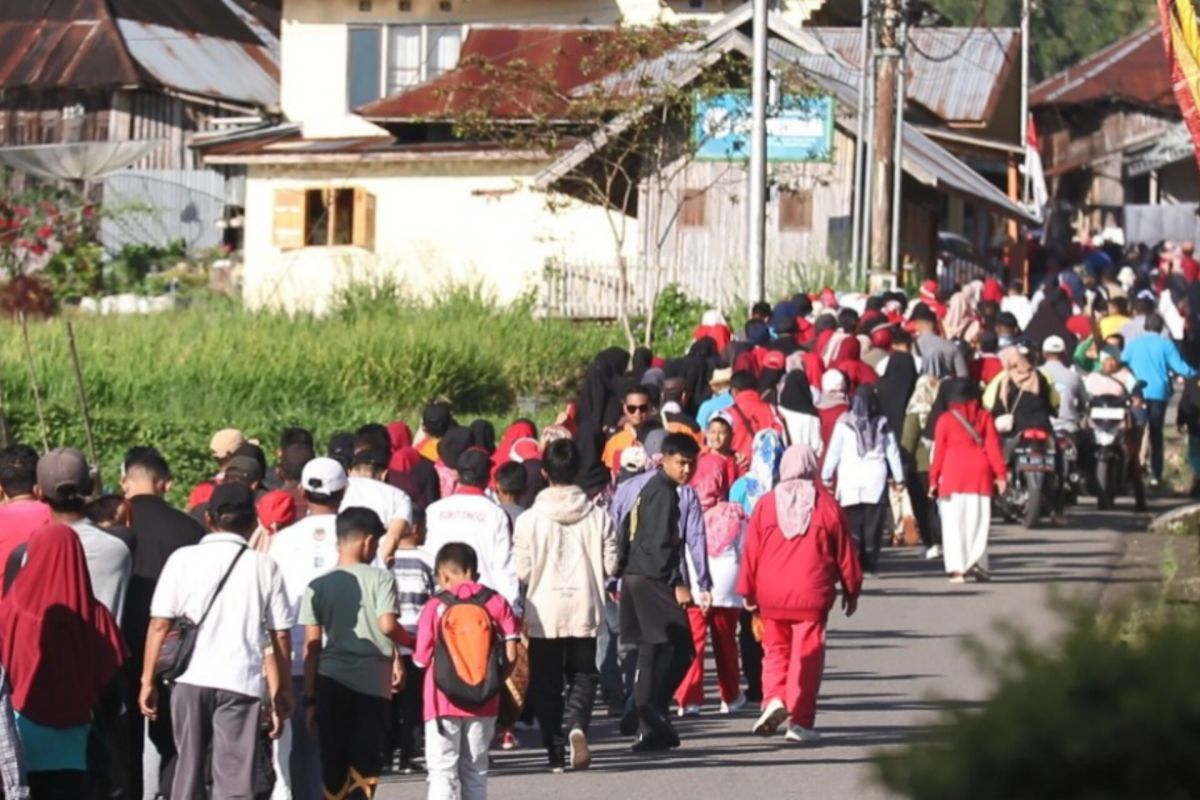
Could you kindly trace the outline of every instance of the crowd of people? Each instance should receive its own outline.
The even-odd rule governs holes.
[[[952,584],[989,580],[988,547],[993,497],[1006,491],[1008,442],[1027,429],[1080,428],[1088,395],[1123,396],[1149,444],[1148,470],[1130,447],[1137,505],[1163,476],[1166,409],[1175,378],[1186,379],[1177,423],[1190,433],[1189,458],[1200,469],[1200,383],[1195,372],[1200,270],[1182,250],[1163,246],[1152,261],[1122,268],[1090,260],[1077,270],[1054,270],[1033,295],[992,278],[944,291],[931,280],[916,295],[821,292],[757,306],[736,332],[716,310],[705,313],[684,356],[663,358],[647,350],[605,349],[587,366],[577,398],[544,430],[520,419],[498,434],[487,420],[461,425],[446,401],[427,406],[416,434],[401,420],[334,434],[322,449],[303,427],[283,430],[273,454],[232,427],[212,435],[213,478],[189,489],[186,510],[167,503],[174,479],[166,458],[151,445],[133,446],[123,459],[119,493],[102,494],[81,452],[14,445],[0,452],[0,773],[6,798],[371,798],[384,771],[425,772],[432,800],[485,798],[490,751],[518,747],[519,732],[536,724],[550,771],[588,768],[591,717],[601,701],[637,754],[680,747],[675,718],[756,709],[747,732],[813,745],[829,618],[836,605],[854,615],[867,577],[878,575],[885,545],[917,536]],[[704,667],[711,646],[718,693],[711,705]]]

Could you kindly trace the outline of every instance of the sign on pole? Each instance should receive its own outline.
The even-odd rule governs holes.
[[[767,160],[777,162],[830,162],[833,157],[834,99],[827,95],[801,96],[792,95],[781,98],[780,106],[767,116]],[[695,99],[694,142],[699,160],[718,161],[737,161],[749,159],[750,148],[751,117],[747,95],[743,92],[730,92]]]

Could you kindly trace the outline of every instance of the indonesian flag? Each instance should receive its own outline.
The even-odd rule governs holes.
[[[1040,153],[1039,142],[1034,118],[1032,114],[1028,117],[1025,165],[1035,210],[1040,217],[1043,213],[1045,208],[1049,201],[1049,196],[1042,159]]]
[[[1200,162],[1200,115],[1197,110],[1200,103],[1200,33],[1192,0],[1159,0],[1159,8],[1162,25],[1165,50],[1171,69],[1172,86],[1184,121],[1191,135],[1198,162]]]

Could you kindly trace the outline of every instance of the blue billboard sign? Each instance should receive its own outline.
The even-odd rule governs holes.
[[[826,162],[833,159],[834,99],[827,95],[802,96],[790,95],[782,98],[778,106],[768,110],[767,129],[767,160],[779,162]],[[693,137],[698,159],[713,161],[735,161],[749,159],[750,145],[751,109],[748,92],[732,92],[696,98]]]

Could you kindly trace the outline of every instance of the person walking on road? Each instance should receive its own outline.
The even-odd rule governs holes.
[[[1122,358],[1138,380],[1144,383],[1143,394],[1148,412],[1151,450],[1151,484],[1155,486],[1162,480],[1164,468],[1164,432],[1167,408],[1172,391],[1171,378],[1175,375],[1188,379],[1197,373],[1182,357],[1175,343],[1161,335],[1165,326],[1163,318],[1156,313],[1146,317],[1145,330],[1148,335],[1141,336],[1126,345]]]
[[[944,565],[951,583],[961,584],[969,574],[982,581],[989,579],[987,553],[993,486],[1001,496],[1007,489],[1007,473],[1000,441],[991,416],[979,405],[977,388],[969,381],[958,379],[945,383],[946,409],[936,421],[932,463],[929,478],[929,497],[937,499],[941,523]]]
[[[818,457],[806,446],[798,443],[785,451],[779,485],[757,506],[749,521],[737,588],[747,610],[761,615],[763,626],[763,712],[752,728],[755,735],[770,736],[787,721],[787,741],[809,745],[820,741],[814,725],[825,660],[825,635],[828,616],[836,601],[838,584],[842,590],[842,606],[847,616],[854,615],[862,587],[862,568],[845,516],[833,496],[818,484]]]
[[[579,451],[572,439],[552,441],[543,457],[543,469],[550,485],[538,495],[531,509],[518,518],[514,537],[514,562],[526,595],[525,620],[529,634],[530,700],[542,733],[551,771],[560,772],[569,764],[574,769],[586,769],[592,762],[586,738],[599,681],[596,653],[598,628],[604,623],[606,579],[617,570],[616,531],[607,513],[589,501],[584,491],[574,485],[582,463]]]

